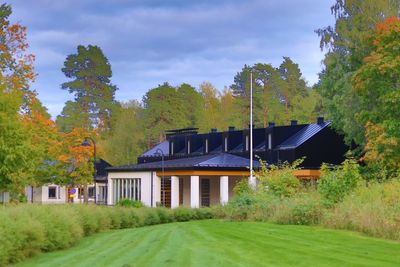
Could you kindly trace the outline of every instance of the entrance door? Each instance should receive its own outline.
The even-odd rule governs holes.
[[[171,178],[169,177],[164,177],[164,179],[161,178],[161,203],[163,207],[167,207],[170,208],[171,206]]]
[[[97,197],[97,204],[108,204],[106,203],[107,201],[107,185],[99,185],[99,191]]]
[[[209,207],[210,205],[210,179],[201,179],[201,206],[205,207]]]

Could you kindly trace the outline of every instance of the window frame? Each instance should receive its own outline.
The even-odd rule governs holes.
[[[48,199],[55,199],[59,198],[57,196],[57,190],[58,192],[57,187],[58,186],[48,186]],[[50,190],[54,190],[54,197],[50,196]]]

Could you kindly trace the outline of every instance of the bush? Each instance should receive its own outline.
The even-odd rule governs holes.
[[[281,201],[275,208],[274,212],[271,216],[271,221],[282,224],[309,225],[315,225],[319,223],[322,217],[323,211],[319,195],[315,193],[302,193],[292,198],[286,198]]]
[[[180,208],[174,210],[163,208],[140,208],[110,207],[90,205],[42,205],[22,204],[17,206],[9,205],[11,206],[0,207],[0,244],[3,246],[0,250],[0,266],[2,266],[17,262],[34,255],[40,252],[44,252],[67,248],[77,243],[82,238],[104,230],[128,228],[165,223],[176,221],[187,221],[197,219],[206,219],[213,218],[213,210],[209,208],[200,209]]]
[[[343,198],[355,190],[360,183],[362,179],[360,172],[359,166],[355,160],[345,160],[341,166],[331,169],[327,165],[323,165],[321,169],[321,178],[318,184],[318,190],[324,199],[324,204],[328,206],[332,206],[337,203],[343,200]]]
[[[173,210],[174,214],[175,220],[179,222],[189,221],[190,220],[197,219],[196,213],[197,212],[193,209],[182,207],[180,207]]]
[[[260,182],[258,190],[270,191],[277,196],[282,197],[289,197],[295,194],[300,190],[301,186],[299,179],[294,175],[294,172],[302,162],[304,159],[300,159],[291,164],[286,162],[282,164],[278,165],[268,165],[261,161],[261,171],[256,174]]]
[[[141,201],[128,199],[120,199],[117,204],[117,206],[122,207],[139,208],[145,207],[144,206],[144,205]]]

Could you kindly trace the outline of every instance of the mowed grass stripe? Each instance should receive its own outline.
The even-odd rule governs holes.
[[[181,223],[175,223],[132,229],[119,230],[98,234],[83,240],[76,247],[61,251],[43,254],[16,266],[120,266],[130,267],[148,266],[278,266],[400,266],[400,243],[391,241],[366,237],[357,233],[324,229],[316,227],[279,225],[257,222],[229,222],[214,220]]]

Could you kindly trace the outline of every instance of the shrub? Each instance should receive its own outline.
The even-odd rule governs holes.
[[[140,208],[144,207],[144,205],[141,201],[128,199],[120,199],[117,204],[117,206],[123,207],[127,207]]]
[[[157,213],[160,220],[160,223],[166,223],[173,222],[174,220],[173,212],[169,209],[163,208],[156,208]]]
[[[282,164],[278,165],[268,165],[264,162],[260,161],[261,165],[261,171],[256,174],[260,182],[258,190],[262,190],[271,192],[276,195],[282,197],[289,197],[295,194],[300,190],[301,186],[300,182],[294,174],[294,172],[302,162],[304,159],[300,159],[291,164],[286,162]]]
[[[0,266],[20,261],[37,253],[50,251],[67,248],[75,244],[84,236],[88,236],[95,233],[111,229],[129,228],[178,221],[185,221],[197,219],[208,219],[213,217],[213,210],[209,208],[201,209],[179,208],[174,210],[163,208],[141,208],[109,207],[90,205],[42,205],[23,204],[15,206],[0,207]]]
[[[271,219],[273,221],[282,224],[309,225],[314,225],[319,223],[321,219],[323,213],[323,209],[321,203],[319,195],[316,193],[302,193],[294,197],[282,199],[282,201],[276,206]]]
[[[332,206],[337,203],[343,200],[343,198],[355,190],[360,183],[362,179],[360,172],[359,166],[355,160],[345,160],[342,165],[335,168],[331,169],[326,165],[323,165],[321,169],[321,178],[318,184],[318,190],[324,199],[324,203],[328,206]]]

